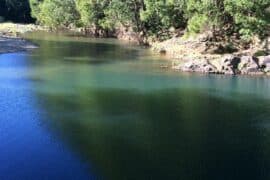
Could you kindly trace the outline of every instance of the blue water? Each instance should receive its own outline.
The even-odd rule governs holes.
[[[63,143],[56,137],[52,136],[43,122],[43,120],[48,118],[37,102],[34,94],[31,90],[33,85],[28,79],[24,77],[27,73],[29,69],[27,66],[27,56],[24,54],[8,54],[4,55],[0,55],[0,70],[1,74],[0,91],[0,160],[0,179],[71,179],[96,179],[96,176],[90,172],[91,166],[80,159],[77,154],[73,152]]]

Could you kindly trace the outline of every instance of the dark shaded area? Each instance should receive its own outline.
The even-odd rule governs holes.
[[[30,7],[29,2],[28,0],[0,0],[0,17],[5,18],[2,20],[7,21],[12,21],[16,23],[33,23],[34,21],[34,20],[31,16],[31,11]]]
[[[151,179],[160,180],[168,179],[201,180],[255,180],[264,180],[270,178],[270,132],[267,127],[269,114],[269,101],[265,100],[248,98],[244,96],[236,100],[217,97],[194,90],[171,89],[149,92],[144,92],[133,90],[111,89],[81,89],[76,95],[60,94],[38,94],[40,99],[51,120],[44,122],[50,129],[61,137],[77,151],[81,153],[82,158],[94,164],[98,172],[105,176],[105,179],[130,180],[134,179],[147,180]]]

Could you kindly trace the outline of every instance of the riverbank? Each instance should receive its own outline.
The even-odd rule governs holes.
[[[18,37],[22,34],[29,32],[38,31],[47,30],[44,27],[32,24],[20,24],[12,23],[6,22],[8,23],[0,23],[0,36],[13,37]]]
[[[152,43],[152,49],[153,51],[164,55],[170,59],[172,59],[172,64],[171,68],[177,71],[196,73],[217,74],[244,75],[270,75],[270,54],[269,47],[270,38],[262,42],[258,40],[254,40],[254,42],[250,44],[248,48],[244,49],[240,49],[240,48],[230,44],[217,44],[211,43],[206,39],[210,38],[205,34],[195,38],[175,37],[166,41],[162,42]]]
[[[194,38],[187,39],[183,37],[175,37],[166,41],[162,42],[151,43],[151,47],[153,51],[164,55],[172,61],[171,69],[178,71],[195,73],[216,74],[245,75],[270,75],[270,51],[260,51],[267,48],[269,40],[262,43],[253,43],[250,47],[245,50],[236,50],[236,48],[228,45],[223,46],[210,44],[210,46],[205,34]],[[30,50],[28,49],[38,48],[31,43],[18,37],[22,34],[29,32],[40,31],[49,31],[46,28],[32,24],[28,25],[8,23],[2,23],[0,26],[0,53],[7,53]],[[127,41],[135,43],[138,39],[136,34],[129,30],[122,29],[118,31],[116,39]],[[71,30],[74,32],[80,33],[79,29]]]
[[[32,43],[21,38],[20,39],[20,35],[29,32],[38,31],[44,29],[39,26],[33,25],[32,24],[28,25],[23,24],[5,23],[0,23],[0,54],[6,53],[10,53],[26,51],[37,48],[37,46]]]

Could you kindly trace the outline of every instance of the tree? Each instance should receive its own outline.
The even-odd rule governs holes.
[[[38,19],[38,17],[41,11],[41,7],[40,6],[43,2],[45,0],[29,0],[29,2],[31,9],[31,16],[34,18]]]
[[[263,36],[266,28],[269,23],[269,17],[267,14],[266,10],[270,5],[270,0],[259,0],[255,1],[247,0],[187,0],[187,10],[186,14],[189,20],[188,23],[188,31],[192,33],[198,33],[204,31],[208,26],[208,30],[211,30],[215,35],[215,32],[219,31],[221,35],[231,36],[234,32],[240,35],[241,39],[248,41],[255,35]]]
[[[266,29],[269,24],[270,20],[270,14],[267,10],[270,6],[270,1],[268,0],[258,0],[254,1],[248,0],[225,0],[224,3],[225,7],[225,11],[233,17],[233,21],[235,30],[241,35],[241,38],[248,41],[251,37],[255,35],[259,35],[260,37],[264,37],[266,32]]]
[[[40,13],[36,16],[38,21],[38,22],[51,28],[55,28],[68,27],[74,24],[78,21],[79,17],[78,13],[76,9],[75,1],[73,0],[45,0],[39,5],[40,11]]]
[[[36,18],[39,23],[52,27],[67,27],[71,25],[79,25],[84,28],[95,29],[97,34],[101,31],[114,30],[122,26],[127,27],[135,32],[142,37],[154,37],[160,40],[171,37],[170,29],[186,28],[188,33],[192,34],[201,33],[205,31],[212,32],[214,40],[219,41],[228,37],[236,37],[246,41],[250,40],[254,35],[265,36],[266,29],[269,24],[270,16],[267,10],[270,6],[270,0],[192,0],[30,0],[30,4],[32,11],[32,16]],[[9,3],[5,2],[8,7],[21,7],[17,2],[24,2],[27,0],[9,0]]]
[[[119,23],[125,26],[131,26],[136,32],[140,32],[144,31],[143,21],[142,23],[140,13],[143,8],[144,10],[144,1],[142,0],[111,0],[110,5],[106,10],[106,17],[108,24]]]
[[[184,28],[186,25],[186,19],[184,18],[184,14],[185,0],[145,0],[144,3],[145,3],[145,7],[141,14],[141,18],[142,20],[145,24],[147,31],[149,35],[154,35],[158,36],[163,34],[167,35],[169,29],[172,28]]]
[[[105,17],[105,10],[109,4],[110,1],[108,0],[77,0],[76,3],[76,7],[80,15],[80,19],[82,23],[83,26],[88,27],[95,29],[95,35],[98,36],[98,32],[103,29],[107,29],[106,28],[103,24]]]

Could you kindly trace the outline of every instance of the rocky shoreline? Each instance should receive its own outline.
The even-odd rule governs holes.
[[[268,56],[261,56],[259,57],[249,56],[224,55],[221,59],[213,60],[204,59],[196,60],[192,60],[180,63],[175,61],[172,67],[175,70],[177,70],[185,72],[195,72],[197,73],[216,74],[241,75],[270,75],[270,55]]]
[[[178,71],[195,73],[214,74],[242,75],[270,75],[270,53],[269,48],[264,48],[269,44],[267,41],[270,42],[270,38],[264,42],[256,43],[252,44],[248,49],[244,50],[238,50],[234,51],[233,47],[229,47],[225,45],[217,45],[209,44],[207,35],[203,35],[193,39],[186,39],[182,37],[175,37],[164,42],[152,43],[152,50],[172,60],[172,64],[171,68]],[[230,50],[235,52],[228,53],[224,53],[219,51],[230,51]],[[262,49],[269,49],[267,50],[262,51]]]
[[[270,75],[270,55],[265,55],[257,56],[251,55],[262,48],[257,45],[246,51],[242,51],[237,53],[225,54],[221,54],[213,53],[216,49],[211,49],[207,43],[205,35],[194,39],[185,39],[176,37],[164,42],[154,43],[151,44],[152,50],[161,54],[165,55],[171,59],[173,59],[171,68],[178,71],[195,73],[214,74],[244,75]],[[32,25],[25,25],[9,23],[5,23],[0,25],[0,54],[5,53],[10,53],[26,51],[37,48],[37,46],[21,38],[16,37],[27,32],[46,30],[40,26]],[[128,31],[124,34],[120,34],[117,38],[121,40],[122,39],[129,41],[135,41],[137,37],[133,34],[128,33]]]

